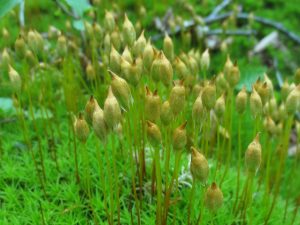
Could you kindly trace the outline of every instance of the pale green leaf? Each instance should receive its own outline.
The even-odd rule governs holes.
[[[240,68],[240,70],[241,76],[240,81],[236,88],[239,90],[243,88],[243,86],[246,86],[246,89],[249,91],[253,90],[252,89],[252,84],[254,84],[258,78],[263,78],[263,74],[266,72],[266,68],[261,66],[256,66],[250,65],[252,66],[245,66]]]
[[[66,0],[66,1],[68,4],[73,10],[76,14],[77,16],[82,17],[85,11],[89,10],[92,7],[88,1],[89,0]]]
[[[22,1],[20,0],[0,0],[0,18],[2,17],[12,9],[18,4]]]

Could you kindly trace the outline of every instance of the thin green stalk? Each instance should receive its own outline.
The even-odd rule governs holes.
[[[135,177],[134,165],[133,160],[134,154],[134,150],[132,142],[131,127],[130,123],[131,124],[129,115],[127,113],[128,128],[127,132],[129,144],[130,153],[129,151],[130,156],[129,158],[131,170],[132,175],[131,176],[132,181],[132,185],[134,196],[135,201],[137,208],[136,212],[137,210],[138,225],[140,225],[140,208],[136,190]]]
[[[40,160],[42,171],[43,178],[45,183],[46,183],[46,175],[44,163],[44,158],[43,154],[41,140],[39,135],[37,139],[38,141],[38,148]],[[28,91],[29,105],[29,111],[32,119],[33,125],[33,127],[36,133],[38,133],[37,125],[36,122],[33,110],[33,106],[31,96],[30,91]]]
[[[227,155],[226,159],[226,163],[224,172],[222,177],[220,181],[220,188],[226,176],[229,169],[230,165],[232,150],[232,138],[233,131],[232,133],[233,117],[234,101],[233,95],[233,91],[234,90],[230,89],[229,94],[227,101],[228,103],[227,105],[229,109],[228,110],[227,124],[226,128],[230,135],[228,142],[226,154]]]
[[[270,138],[268,134],[267,136],[266,145],[266,151],[265,155],[266,155],[265,159],[267,164],[266,163],[265,176],[266,174],[265,183],[265,187],[264,200],[265,205],[268,200],[268,196],[270,191],[269,183],[270,171],[271,158],[271,154],[270,150],[271,145],[270,141],[271,137]]]
[[[209,155],[209,151],[208,153],[209,149],[208,150],[209,146],[210,136],[211,123],[211,119],[210,110],[208,113],[208,117],[206,123],[205,130],[203,131],[206,136],[205,138],[205,142],[204,151],[205,155]]]
[[[171,145],[170,141],[171,133],[170,127],[169,125],[166,129],[165,142],[165,150],[166,154],[165,161],[165,185],[167,186],[169,182],[169,169],[170,159],[171,149]]]
[[[49,114],[48,114],[47,110],[45,110],[46,120],[48,124],[48,126],[50,129],[51,138],[53,142],[53,149],[52,147],[53,151],[52,150],[53,154],[53,158],[56,166],[56,168],[59,173],[59,166],[58,162],[56,149],[55,145],[54,130],[52,126],[52,124],[50,120]],[[44,109],[44,107],[41,108]]]
[[[241,125],[242,119],[242,115],[239,115],[238,120],[238,163],[237,176],[236,193],[235,201],[234,203],[233,210],[235,210],[237,202],[238,202],[239,192],[240,186],[240,182],[241,164],[241,157],[242,145],[241,134],[242,130]]]
[[[252,201],[253,185],[254,174],[250,173],[252,174],[247,175],[249,176],[249,182],[246,194],[245,195],[245,201],[243,217],[244,217],[244,222],[248,221],[246,219],[247,213],[248,207],[250,211],[249,213],[251,215],[249,216],[249,220],[248,220],[250,225],[252,224],[252,206],[251,208]],[[250,209],[249,207],[250,205]]]
[[[298,203],[295,208],[293,213],[293,217],[292,220],[291,225],[295,224],[295,220],[297,216],[298,210],[300,205]]]
[[[170,199],[172,191],[174,185],[174,181],[178,179],[179,168],[181,155],[183,153],[180,151],[176,151],[175,156],[175,165],[173,175],[168,189],[166,193],[164,208],[164,217],[162,225],[166,225],[167,223],[168,216],[168,212],[170,205]]]
[[[77,149],[77,145],[76,138],[75,129],[73,125],[72,124],[71,115],[69,115],[69,126],[71,127],[73,136],[73,147],[74,155],[75,167],[75,171],[76,183],[79,184],[80,184],[80,179],[78,163]]]
[[[110,220],[113,225],[114,223],[113,224],[114,206],[114,193],[112,183],[112,174],[111,170],[109,157],[108,154],[107,144],[105,141],[104,145],[105,159],[107,166],[107,171],[109,175],[108,174],[109,182],[109,188],[110,204]]]
[[[47,197],[44,181],[41,174],[40,175],[40,171],[38,167],[38,163],[35,157],[33,150],[32,145],[28,136],[29,136],[28,133],[27,128],[23,111],[21,107],[21,101],[17,96],[20,106],[19,104],[19,108],[17,108],[17,114],[22,125],[21,130],[22,128],[23,133],[23,137],[29,150],[30,154],[34,164],[38,179],[39,179],[42,190],[45,197]]]
[[[220,141],[221,143],[220,137],[220,133],[217,129],[217,143],[216,158],[217,158],[215,166],[214,176],[212,177],[214,177],[213,180],[216,180],[217,172],[219,168],[219,166],[221,162],[221,156],[222,152],[220,146]],[[217,126],[219,127],[220,125],[218,122]]]
[[[102,191],[104,199],[104,206],[108,221],[109,224],[112,224],[112,221],[110,221],[110,217],[109,215],[107,199],[106,190],[106,183],[105,179],[104,168],[103,169],[102,165],[104,166],[103,162],[101,162],[101,157],[99,144],[97,141],[97,148],[96,153],[97,151],[97,157],[99,168],[99,179],[100,185],[98,186],[102,187]]]
[[[202,190],[201,189],[200,201],[200,205],[199,209],[200,209],[198,217],[196,224],[197,225],[201,224],[202,218],[203,218],[204,204],[204,198],[205,190],[207,187],[206,188],[206,184]]]
[[[159,148],[156,147],[155,151],[155,155],[154,160],[155,160],[156,176],[157,194],[157,219],[156,223],[157,225],[161,225],[162,219],[162,181],[161,176],[160,159],[160,152]]]
[[[276,175],[275,182],[274,192],[273,199],[271,206],[265,218],[265,223],[263,224],[267,225],[277,201],[278,195],[279,195],[280,185],[281,176],[284,170],[285,161],[287,156],[289,141],[290,133],[292,125],[293,120],[293,116],[289,116],[289,117],[285,126],[283,136],[283,141],[280,158],[279,167]]]
[[[193,212],[192,207],[193,209],[193,203],[195,192],[195,188],[196,184],[194,179],[193,178],[192,186],[190,194],[188,209],[188,221],[187,225],[190,225],[191,223],[191,221],[193,217],[192,212]]]
[[[81,150],[83,162],[84,172],[84,187],[85,191],[88,196],[89,200],[91,200],[91,189],[90,191],[91,184],[91,180],[89,168],[89,158],[86,144],[84,143],[82,143],[82,147]]]
[[[113,164],[113,170],[115,181],[116,189],[115,187],[116,195],[117,206],[118,214],[118,224],[120,224],[120,201],[119,194],[120,190],[119,181],[118,176],[119,178],[119,173],[118,173],[116,164],[117,160],[117,152],[115,146],[115,134],[112,134],[112,140],[111,138],[112,144],[112,152],[113,160],[112,158]]]
[[[297,169],[297,167],[299,154],[297,151],[296,154],[293,164],[293,165],[290,172],[289,171],[288,179],[286,180],[291,180],[291,182],[294,175],[295,177],[295,173]],[[289,203],[291,196],[291,191],[289,190],[287,190],[287,196],[285,202],[286,200],[285,204],[283,220],[283,222],[284,224],[286,219],[288,208]],[[288,188],[293,185],[289,185],[291,186],[287,186],[287,188]],[[296,146],[298,146],[298,143],[296,143]]]
[[[40,201],[38,201],[39,205],[40,213],[41,213],[41,217],[42,225],[46,225],[45,216],[44,215],[44,211],[42,205]]]

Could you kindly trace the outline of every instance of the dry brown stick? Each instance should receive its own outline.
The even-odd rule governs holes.
[[[290,31],[286,28],[280,23],[272,20],[257,16],[254,16],[253,19],[256,22],[269,27],[273,28],[277,30],[283,34],[296,43],[300,45],[300,37],[295,33],[291,31]],[[212,17],[209,16],[203,19],[203,21],[205,25],[209,25],[216,22],[224,20],[235,14],[233,12],[229,12],[223,14]],[[184,21],[184,29],[190,29],[198,25],[194,20],[187,20],[189,21]],[[248,20],[250,14],[248,13],[239,13],[235,15],[235,18],[239,20]],[[176,34],[182,30],[182,26],[176,26],[176,27],[174,31],[175,32],[165,31],[170,35]]]
[[[209,16],[206,18],[214,17],[216,16],[225,8],[233,1],[231,0],[223,0],[222,4],[221,2],[218,6],[216,6]]]

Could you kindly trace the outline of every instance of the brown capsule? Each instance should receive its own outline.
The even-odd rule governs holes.
[[[177,115],[184,109],[185,103],[185,88],[182,83],[181,81],[180,84],[175,85],[172,89],[170,93],[169,100],[170,106],[174,115],[176,116]]]
[[[66,55],[68,50],[67,41],[65,36],[64,35],[60,35],[58,38],[57,43],[57,51],[58,53],[61,57]]]
[[[232,89],[233,88],[238,84],[238,83],[240,79],[240,71],[237,65],[232,65],[234,66],[229,67],[227,72],[225,74],[225,78]]]
[[[286,100],[286,111],[289,115],[293,115],[298,109],[300,105],[300,84],[299,84],[291,91]]]
[[[134,43],[136,39],[136,32],[134,27],[130,20],[128,18],[126,14],[125,13],[123,27],[122,32],[123,40],[125,44],[125,45],[132,46],[133,46]]]
[[[102,109],[98,106],[99,107],[95,108],[93,115],[93,128],[96,135],[101,141],[105,141],[107,134],[108,136],[108,131],[107,126],[104,119],[104,113]]]
[[[210,60],[209,49],[207,49],[202,53],[200,61],[201,69],[204,70],[208,70],[208,69],[210,65]]]
[[[219,209],[220,209],[223,203],[223,194],[221,190],[214,181],[211,186],[206,190],[205,197],[204,199],[205,205],[209,211],[215,212]]]
[[[131,93],[130,88],[127,82],[122,78],[116,75],[116,74],[109,70],[109,72],[111,75],[111,85],[113,93],[116,97],[120,103],[122,107],[124,107],[126,110],[130,108],[129,107],[131,99]]]
[[[146,120],[148,120],[152,122],[156,122],[158,121],[160,117],[161,107],[161,101],[160,97],[156,91],[155,90],[153,94],[146,86],[145,106],[145,116]]]
[[[110,11],[105,11],[104,25],[105,29],[109,31],[110,32],[112,32],[115,28],[115,21],[113,13],[109,12]]]
[[[257,134],[257,135],[253,141],[249,144],[245,154],[245,162],[248,172],[252,173],[256,173],[256,172],[260,166],[262,158],[261,147],[261,145],[259,141],[259,134]]]
[[[226,79],[225,78],[224,73],[220,72],[222,73],[219,73],[216,79],[216,86],[218,94],[219,94],[228,90],[229,89],[229,85]]]
[[[229,55],[227,55],[227,59],[225,63],[224,67],[223,71],[224,70],[225,77],[227,80],[227,77],[230,77],[230,72],[233,66],[234,66],[231,60]]]
[[[21,34],[15,42],[15,46],[14,44],[15,49],[15,53],[16,52],[18,56],[25,56],[26,49],[26,45],[23,36],[22,38]]]
[[[187,54],[183,52],[181,52],[179,56],[179,57],[185,64],[185,65],[189,67],[189,58]]]
[[[277,128],[275,123],[273,119],[269,116],[265,118],[264,121],[264,127],[267,132],[271,135],[275,135],[277,132]]]
[[[162,138],[161,133],[159,128],[156,124],[149,121],[147,121],[147,136],[148,140],[153,147],[157,147],[161,144]]]
[[[126,60],[127,62],[131,64],[132,62],[133,64],[133,59],[130,51],[129,50],[128,46],[126,46],[122,54],[122,58]]]
[[[29,50],[26,50],[25,57],[26,60],[29,65],[34,66],[38,64],[38,60],[34,55],[31,50],[27,49]]]
[[[274,89],[273,84],[271,80],[265,72],[264,76],[264,80],[266,83],[268,87],[268,89],[270,93],[270,95],[274,95],[273,94]]]
[[[162,123],[166,126],[170,124],[173,118],[173,113],[171,109],[169,101],[166,101],[162,104],[161,109],[161,113],[160,118]]]
[[[285,80],[282,85],[281,90],[281,97],[283,101],[286,101],[287,96],[288,96],[292,89],[291,88],[287,80]]]
[[[195,58],[196,57],[190,56],[188,56],[188,61],[189,63],[187,64],[189,68],[191,75],[197,76],[195,75],[197,75],[199,71],[198,64]]]
[[[174,68],[177,75],[179,79],[184,79],[189,75],[189,71],[185,63],[178,57],[176,57],[174,63]]]
[[[258,90],[257,90],[261,98],[262,102],[262,103],[264,106],[266,102],[270,99],[271,95],[271,90],[267,83],[268,82],[264,82],[263,84],[259,86]]]
[[[91,124],[92,124],[93,119],[93,115],[96,109],[99,108],[98,102],[97,101],[93,96],[92,94],[91,96],[87,103],[86,102],[85,111],[85,117],[88,123]]]
[[[11,84],[12,87],[15,92],[19,92],[21,90],[22,82],[21,78],[19,74],[13,67],[9,65],[9,77]]]
[[[144,35],[144,29],[135,43],[134,41],[133,52],[135,56],[142,56],[143,53],[147,43],[146,39]]]
[[[267,115],[272,115],[276,114],[277,110],[277,103],[275,97],[273,96],[269,101],[265,103],[264,108],[264,113]]]
[[[1,65],[5,68],[7,69],[11,61],[10,55],[9,54],[6,48],[5,47],[2,53]]]
[[[245,85],[240,92],[238,94],[236,98],[236,109],[239,114],[243,114],[245,112],[247,105],[247,101],[248,97]]]
[[[209,167],[208,162],[204,155],[201,154],[196,148],[192,147],[191,146],[191,151],[192,151],[191,155],[191,159],[190,170],[194,180],[197,180],[204,184],[206,184],[208,178],[209,172]]]
[[[89,80],[95,80],[96,77],[96,73],[94,68],[92,64],[89,62],[86,68],[86,73],[88,81]]]
[[[136,58],[130,66],[128,72],[129,72],[126,76],[130,84],[134,85],[132,86],[137,86],[141,78],[143,67],[143,63],[141,58],[139,57],[137,58]]]
[[[185,122],[177,128],[175,130],[173,134],[173,148],[175,151],[179,151],[184,150],[185,147],[187,143],[187,138],[186,129],[187,121]]]
[[[193,105],[192,112],[192,116],[194,121],[198,123],[205,117],[205,112],[206,112],[205,108],[202,103],[202,100],[201,93],[200,93]]]
[[[151,75],[152,79],[156,82],[162,81],[162,82],[165,86],[169,86],[171,84],[173,77],[173,70],[172,66],[161,50],[154,60],[151,67]]]
[[[163,43],[163,49],[164,53],[170,62],[172,62],[174,58],[174,46],[172,40],[166,32],[165,37]]]
[[[215,105],[216,101],[216,88],[214,84],[209,84],[204,87],[201,97],[202,97],[202,102],[205,107],[207,110],[211,110]]]
[[[155,54],[152,44],[151,46],[151,41],[149,40],[146,45],[143,52],[143,62],[144,66],[148,72],[149,71],[150,71],[151,66],[153,62],[155,55]]]
[[[288,116],[286,110],[285,104],[283,103],[281,103],[279,107],[279,111],[278,109],[279,113],[279,119],[282,121],[286,120]]]
[[[253,116],[254,117],[260,116],[262,113],[262,107],[263,107],[261,98],[260,96],[255,89],[254,87],[250,96],[250,109]]]
[[[111,46],[110,59],[110,61],[109,66],[112,71],[116,73],[119,73],[121,70],[121,61],[122,57],[121,56],[118,52],[114,47],[115,46]]]
[[[202,86],[199,84],[195,84],[193,87],[192,94],[193,92],[193,97],[197,98],[202,90]]]
[[[126,60],[122,57],[121,58],[121,73],[123,77],[127,80],[129,79],[130,72],[131,68],[131,64]]]
[[[112,91],[112,89],[110,85],[108,95],[104,103],[104,119],[108,127],[108,128],[113,129],[117,127],[121,120],[121,110],[118,102]]]
[[[84,21],[84,25],[85,29],[86,32],[88,37],[90,38],[93,37],[93,28],[90,22],[86,21]]]
[[[32,30],[28,32],[27,41],[29,47],[34,53],[38,55],[43,51],[44,47],[44,41],[40,33],[36,31],[32,31]]]
[[[122,44],[121,39],[120,32],[118,27],[116,27],[114,31],[110,34],[110,41],[112,45],[117,51],[120,51]]]
[[[86,142],[89,135],[89,127],[87,123],[82,114],[83,113],[79,113],[78,119],[77,117],[75,120],[74,125],[75,133],[77,137],[80,141],[84,143]]]
[[[216,101],[215,108],[214,106],[214,111],[217,117],[220,119],[222,118],[225,112],[225,94],[223,93]]]

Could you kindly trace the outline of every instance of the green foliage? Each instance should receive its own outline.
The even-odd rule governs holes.
[[[72,10],[75,14],[75,15],[79,17],[81,19],[75,19],[73,20],[73,24],[74,28],[80,31],[82,31],[85,29],[84,24],[83,16],[86,11],[91,9],[92,7],[88,1],[89,0],[66,0],[66,1],[68,4],[72,9]]]
[[[88,0],[66,0],[66,1],[72,9],[76,14],[77,16],[82,17],[83,17],[84,13],[85,12],[90,9],[92,8],[92,7],[89,2]]]

